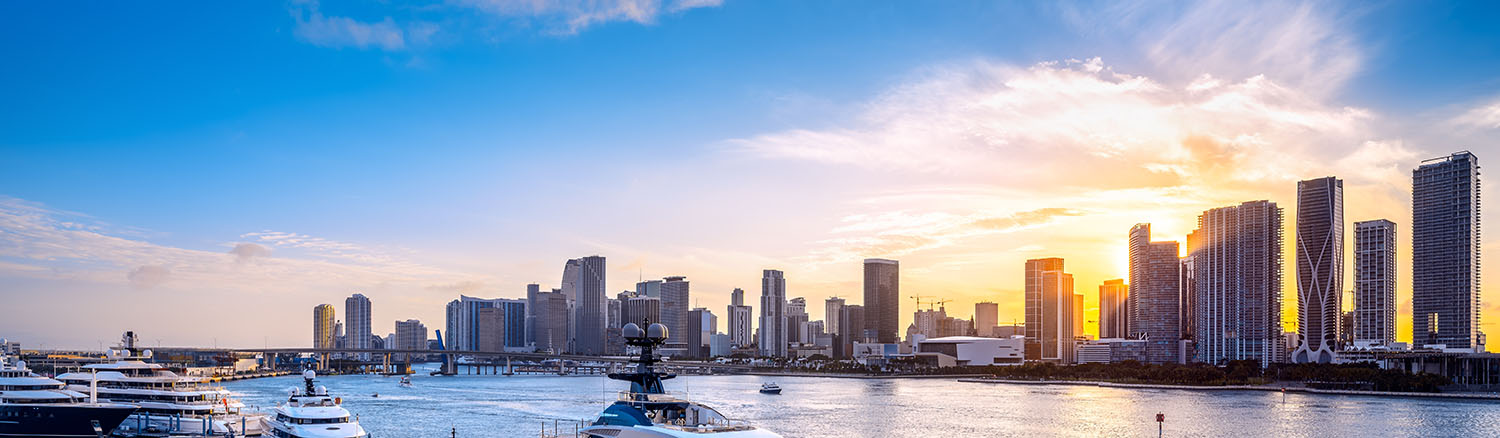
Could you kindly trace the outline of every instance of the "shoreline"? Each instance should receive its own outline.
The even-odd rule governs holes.
[[[973,383],[1027,385],[1050,385],[1089,386],[1110,388],[1187,390],[1194,391],[1225,391],[1230,390],[1297,393],[1327,395],[1345,395],[1391,397],[1461,399],[1476,400],[1500,400],[1500,393],[1434,393],[1320,389],[1301,387],[1288,387],[1261,385],[1238,385],[1204,386],[1160,384],[1138,384],[1095,381],[1069,381],[1063,380],[1041,381],[983,378],[959,378],[958,382]]]
[[[892,379],[951,379],[955,378],[964,379],[976,379],[990,376],[986,374],[964,374],[942,375],[883,375],[816,373],[778,372],[750,372],[738,374],[747,375],[769,376],[780,377],[810,377],[877,380]]]

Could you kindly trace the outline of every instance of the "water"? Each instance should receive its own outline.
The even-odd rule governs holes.
[[[909,437],[1156,436],[1155,413],[1166,413],[1165,436],[1370,437],[1384,436],[1465,437],[1500,437],[1500,402],[1290,394],[1253,391],[1191,391],[962,383],[952,379],[902,379],[880,380],[743,376],[687,376],[667,381],[668,390],[684,392],[734,418],[746,419],[788,437]],[[571,432],[569,420],[592,419],[627,384],[596,376],[437,376],[413,375],[414,388],[399,388],[399,378],[378,376],[334,376],[318,378],[377,437],[446,437],[454,427],[460,437],[533,437],[557,419]],[[302,380],[289,376],[226,383],[249,405],[271,406]],[[777,381],[785,390],[779,397],[756,392],[764,381]]]

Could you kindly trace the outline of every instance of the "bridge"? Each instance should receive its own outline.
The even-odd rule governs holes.
[[[273,368],[281,364],[293,362],[277,360],[281,356],[313,355],[318,361],[320,369],[333,369],[336,363],[344,365],[345,370],[369,371],[376,366],[384,373],[410,373],[411,357],[417,356],[441,355],[446,356],[444,374],[489,374],[538,373],[543,372],[560,374],[603,373],[630,363],[630,356],[601,356],[524,352],[507,352],[464,350],[327,348],[213,348],[191,347],[156,347],[157,351],[233,354],[238,355],[261,355],[264,366]],[[669,370],[681,373],[744,373],[754,369],[752,365],[678,360],[668,360],[659,362]],[[369,357],[369,360],[334,359],[338,357]],[[467,363],[458,363],[459,356],[474,359]]]

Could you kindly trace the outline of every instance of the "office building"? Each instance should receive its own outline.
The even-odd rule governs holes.
[[[336,319],[334,306],[330,304],[321,304],[314,307],[313,318],[313,337],[312,348],[329,349],[335,348],[335,329]]]
[[[1332,363],[1339,347],[1339,319],[1343,313],[1342,301],[1344,264],[1343,187],[1342,181],[1332,176],[1298,182],[1298,197],[1296,215],[1296,246],[1295,254],[1297,278],[1299,345],[1291,354],[1291,361],[1297,363]]]
[[[899,341],[899,311],[901,299],[899,289],[899,262],[894,260],[874,258],[864,259],[864,286],[865,329],[874,331],[874,337],[877,343],[895,343]]]
[[[762,356],[776,357],[783,357],[787,356],[788,328],[788,321],[785,313],[786,307],[786,295],[784,274],[778,270],[764,270],[762,280],[761,313],[759,325],[759,339],[758,344]]]
[[[825,300],[825,312],[826,330],[828,334],[836,335],[840,334],[839,316],[841,315],[843,306],[845,305],[845,299],[834,296]]]
[[[627,299],[622,305],[622,319],[628,323],[634,323],[640,326],[649,326],[650,323],[658,323],[661,319],[661,312],[662,308],[661,299],[656,297],[635,296]]]
[[[1150,224],[1136,224],[1129,232],[1129,290],[1126,302],[1132,313],[1127,321],[1131,338],[1146,340],[1147,363],[1157,364],[1181,362],[1178,345],[1181,338],[1181,262],[1178,256],[1179,244],[1175,241],[1151,242]]]
[[[1073,276],[1064,272],[1063,258],[1047,258],[1027,260],[1025,268],[1026,354],[1027,359],[1069,364],[1074,362],[1074,301]]]
[[[535,330],[533,346],[537,351],[559,353],[565,352],[568,345],[569,333],[569,307],[566,295],[559,289],[554,289],[550,292],[540,292],[535,295],[536,308],[532,312],[535,317],[533,328]]]
[[[534,283],[526,285],[526,312],[524,328],[525,334],[525,345],[530,346],[535,345],[535,324],[536,316],[535,312],[536,302],[536,296],[542,292],[539,284]]]
[[[662,322],[669,330],[669,336],[667,344],[675,346],[685,344],[688,331],[687,317],[688,318],[690,294],[689,289],[690,283],[682,276],[672,276],[664,278],[660,286]]]
[[[993,302],[980,302],[975,304],[974,317],[974,328],[978,337],[994,337],[994,330],[998,325],[998,304]]]
[[[787,337],[789,343],[810,343],[810,341],[801,336],[803,324],[809,321],[809,316],[806,310],[806,302],[804,298],[800,297],[790,299],[787,303],[785,314],[786,314],[788,331]]]
[[[1413,172],[1412,231],[1414,343],[1420,345],[1441,344],[1449,348],[1477,348],[1481,342],[1480,327],[1480,167],[1474,154],[1466,151],[1424,161]]]
[[[731,344],[736,347],[742,348],[755,344],[752,327],[754,315],[752,306],[744,305],[744,291],[739,288],[735,288],[732,293],[732,299],[727,311],[727,329]]]
[[[569,349],[573,354],[592,355],[600,355],[604,353],[604,335],[607,322],[606,267],[606,259],[597,255],[569,260],[565,265],[563,282],[563,294],[572,298]]]
[[[1397,303],[1396,292],[1397,267],[1396,256],[1396,225],[1391,221],[1383,219],[1355,222],[1354,261],[1354,308],[1353,341],[1373,345],[1388,345],[1395,344]]]
[[[839,335],[836,350],[837,357],[849,357],[854,343],[865,343],[869,341],[865,329],[856,330],[852,328],[864,327],[864,309],[862,305],[847,304],[841,309],[840,320],[840,326],[850,329]]]
[[[684,338],[688,357],[701,358],[710,357],[711,337],[717,330],[717,317],[711,313],[708,309],[699,307],[687,312],[685,333]]]
[[[477,351],[481,349],[480,342],[481,332],[506,333],[506,338],[502,340],[504,347],[514,350],[521,350],[527,346],[525,328],[527,299],[487,299],[460,295],[459,299],[450,302],[446,310],[448,319],[445,325],[448,329],[446,343],[450,349]],[[485,327],[480,317],[480,311],[491,308],[497,308],[504,312],[504,317],[495,321],[502,321],[508,327],[499,328]]]
[[[357,293],[345,299],[345,315],[346,347],[353,349],[368,349],[373,348],[371,342],[373,334],[371,323],[371,301],[362,294]],[[356,356],[362,360],[369,358],[369,354],[360,354]]]
[[[1103,339],[1110,338],[1125,338],[1129,336],[1128,327],[1129,316],[1127,312],[1128,308],[1126,304],[1129,293],[1128,286],[1123,279],[1105,280],[1099,287],[1099,338]]]
[[[488,307],[479,309],[476,322],[477,342],[476,350],[486,352],[504,352],[506,347],[506,313],[502,307]]]
[[[1238,360],[1256,360],[1263,366],[1283,360],[1286,352],[1282,329],[1283,233],[1283,212],[1275,203],[1261,200],[1208,210],[1199,216],[1194,257],[1196,352],[1198,361],[1215,364]]]
[[[428,333],[426,327],[419,320],[413,319],[395,322],[395,331],[393,340],[390,335],[385,340],[387,344],[386,348],[400,350],[425,350],[427,346]]]
[[[662,290],[663,280],[645,280],[637,283],[635,292],[636,296],[659,298],[661,298]]]

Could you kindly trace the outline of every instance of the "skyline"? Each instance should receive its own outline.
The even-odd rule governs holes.
[[[1368,5],[1335,3],[1042,5],[960,2],[941,9],[911,4],[810,4],[730,1],[651,2],[640,10],[559,2],[524,11],[479,1],[440,5],[213,5],[190,20],[111,4],[73,13],[92,29],[76,38],[53,17],[61,6],[5,4],[5,40],[35,42],[0,49],[21,68],[2,71],[0,141],[0,288],[20,312],[0,323],[0,335],[29,344],[91,349],[130,328],[166,345],[303,345],[308,309],[359,293],[369,296],[377,336],[410,318],[438,328],[447,302],[460,296],[523,298],[529,283],[562,289],[560,262],[595,254],[611,259],[604,295],[633,290],[636,280],[682,275],[694,283],[690,308],[726,309],[733,288],[745,289],[758,317],[761,271],[784,271],[787,298],[806,297],[811,319],[824,319],[823,299],[836,295],[861,305],[864,258],[900,260],[900,332],[911,322],[915,295],[950,298],[949,315],[970,315],[975,302],[997,302],[1000,323],[1021,320],[1026,259],[1065,258],[1090,321],[1097,321],[1099,284],[1127,276],[1127,236],[1133,224],[1150,223],[1154,240],[1183,242],[1203,211],[1264,198],[1286,208],[1284,260],[1294,261],[1296,181],[1331,176],[1344,180],[1344,224],[1386,218],[1397,226],[1397,339],[1412,340],[1411,172],[1422,161],[1466,149],[1493,161],[1500,121],[1500,61],[1488,23],[1497,5]],[[1295,328],[1296,264],[1285,264],[1283,326]],[[1482,300],[1482,331],[1500,334],[1500,302]],[[251,335],[232,328],[269,321],[298,322]],[[59,311],[79,321],[59,331]],[[1354,269],[1345,267],[1342,283],[1352,290]]]

